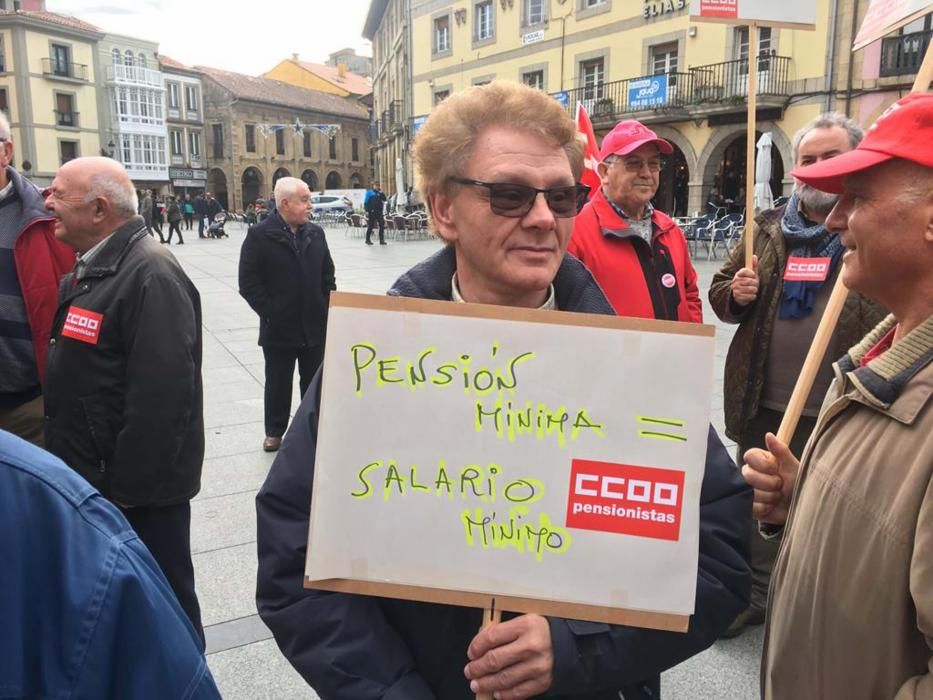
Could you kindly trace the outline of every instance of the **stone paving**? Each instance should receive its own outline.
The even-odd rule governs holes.
[[[256,615],[254,602],[256,567],[254,498],[274,458],[260,450],[263,437],[263,356],[256,343],[259,320],[237,293],[237,263],[246,227],[228,223],[229,240],[199,240],[195,231],[186,232],[186,244],[171,248],[200,291],[203,306],[206,451],[201,491],[192,504],[192,544],[197,586],[206,630],[208,661],[223,696],[230,700],[313,700],[317,698],[279,652],[270,634]],[[662,677],[663,695],[666,700],[740,700],[757,698],[761,627],[732,640],[723,641]],[[362,240],[338,228],[328,230],[328,241],[336,266],[339,290],[382,294],[400,274],[438,248],[436,241],[390,241],[388,246],[365,246]],[[717,323],[716,393],[712,407],[714,424],[722,431],[722,368],[732,329]],[[719,262],[697,261],[705,305],[706,287]],[[713,314],[706,309],[706,322],[715,322]],[[297,405],[297,380],[293,407]]]

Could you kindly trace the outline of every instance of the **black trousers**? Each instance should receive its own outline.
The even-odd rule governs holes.
[[[190,522],[191,518],[190,501],[179,504],[161,507],[135,507],[121,510],[160,567],[204,647],[204,635],[199,604],[196,594],[190,547]]]
[[[200,214],[197,214],[198,220],[198,232],[199,238],[205,238],[204,231],[204,215]]]
[[[300,394],[303,398],[322,360],[323,347],[319,344],[311,347],[263,347],[265,362],[264,412],[266,436],[281,437],[287,428],[290,413],[294,372],[296,361],[298,365]]]
[[[371,211],[367,213],[368,219],[368,224],[366,232],[366,242],[371,241],[371,237],[374,227],[378,222],[379,232],[379,240],[384,242],[384,233],[385,223],[383,211]]]
[[[780,539],[766,540],[758,533],[758,521],[752,519],[751,546],[752,589],[750,607],[764,610],[767,605],[767,597],[771,574],[780,545]],[[765,434],[771,432],[776,434],[783,418],[784,413],[761,407],[755,417],[750,420],[748,426],[741,436],[741,440],[737,447],[736,461],[740,468],[744,462],[744,452],[755,447],[766,449]],[[815,426],[816,417],[801,416],[790,444],[791,451],[797,459],[801,458],[803,450]]]
[[[172,238],[173,232],[177,232],[178,236],[179,243],[184,243],[180,227],[180,220],[175,222],[170,222],[168,235],[167,240],[170,245]]]

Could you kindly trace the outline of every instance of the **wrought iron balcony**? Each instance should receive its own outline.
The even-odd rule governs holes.
[[[107,69],[108,80],[114,83],[147,87],[151,88],[164,89],[163,82],[163,77],[160,71],[147,68],[141,66],[117,64],[109,66]]]
[[[62,127],[79,127],[79,113],[75,111],[61,111],[55,110],[56,124]]]
[[[690,71],[694,75],[692,104],[715,102],[731,102],[744,104],[748,96],[748,59],[739,59],[720,63],[692,67]],[[761,54],[757,60],[757,95],[788,96],[790,58],[771,54]]]
[[[80,64],[53,58],[42,58],[42,69],[44,77],[61,78],[86,82],[88,79],[88,66],[84,64]]]
[[[884,38],[882,44],[881,62],[879,73],[882,77],[914,74],[918,71],[933,35],[933,30],[906,34],[899,36]]]

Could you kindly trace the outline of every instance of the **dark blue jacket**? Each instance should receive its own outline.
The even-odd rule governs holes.
[[[202,654],[200,642],[158,566],[120,512],[71,469],[50,454],[6,432],[0,433],[0,544],[0,698],[151,699],[211,699],[220,697]]]
[[[303,400],[257,499],[259,562],[257,604],[260,615],[272,631],[283,654],[324,700],[473,700],[463,672],[468,645],[481,625],[481,610],[302,589],[320,398],[320,372]],[[620,689],[627,700],[659,697],[659,674],[711,645],[748,603],[750,590],[749,545],[751,493],[711,427],[701,496],[698,575],[696,609],[686,634],[555,618],[549,618],[554,656],[554,680],[548,696],[581,700],[618,700]],[[591,276],[578,260],[566,255],[554,281],[558,309],[612,315],[612,309]],[[421,263],[400,278],[389,293],[393,295],[449,300],[456,258],[450,246]]]

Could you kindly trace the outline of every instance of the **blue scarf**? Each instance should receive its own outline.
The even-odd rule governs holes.
[[[803,218],[799,211],[799,197],[795,191],[787,203],[781,225],[790,256],[803,258],[826,257],[831,258],[830,269],[826,279],[831,279],[841,258],[844,248],[837,234],[832,234],[822,225],[812,223]],[[784,280],[781,302],[778,314],[780,319],[803,318],[812,312],[815,296],[825,282],[797,282]]]

